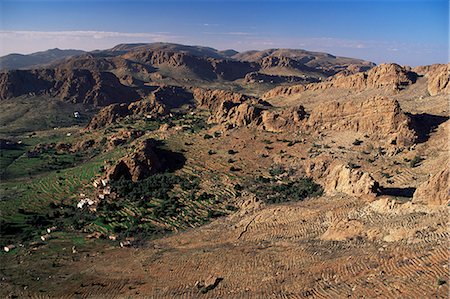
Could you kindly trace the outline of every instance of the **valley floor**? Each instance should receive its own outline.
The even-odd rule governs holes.
[[[382,198],[370,203],[339,196],[306,200],[300,203],[268,206],[264,208],[244,211],[199,228],[193,229],[151,242],[145,248],[111,248],[93,253],[93,251],[62,254],[52,258],[64,264],[48,277],[41,276],[35,290],[32,286],[18,295],[35,297],[96,298],[315,298],[446,298],[448,294],[448,234],[446,227],[448,212],[446,207],[403,214],[405,207]],[[203,294],[197,285],[210,277],[220,278],[216,287]],[[17,268],[26,271],[27,256],[24,263],[18,264]]]

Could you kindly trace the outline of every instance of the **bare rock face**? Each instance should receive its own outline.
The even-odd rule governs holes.
[[[413,84],[417,78],[417,74],[397,64],[389,63],[391,64],[382,64],[377,67],[375,67],[367,72],[367,87],[382,87],[386,86],[396,88]]]
[[[149,95],[140,100],[126,104],[114,104],[101,109],[92,119],[86,129],[91,130],[105,127],[128,115],[142,115],[156,117],[168,114],[170,109],[192,104],[193,99],[192,94],[183,89],[183,88],[171,86],[164,86],[158,88]]]
[[[294,85],[292,86],[279,86],[272,89],[266,92],[262,97],[262,98],[267,99],[279,97],[285,97],[289,96],[303,92],[308,89],[306,85]]]
[[[261,125],[262,129],[271,132],[281,132],[289,130],[293,130],[301,126],[302,122],[306,117],[306,113],[302,105],[297,107],[288,108],[280,111],[275,110],[271,111],[266,110],[262,112],[261,116],[262,120]]]
[[[199,88],[195,88],[193,91],[193,95],[198,107],[201,108],[207,109],[213,112],[217,111],[221,105],[225,102],[231,103],[238,104],[245,102],[249,100],[256,100],[256,98],[244,95],[244,94],[222,90],[210,90]]]
[[[147,98],[142,100],[130,103],[127,108],[128,108],[128,114],[139,115],[148,115],[152,116],[163,115],[169,113],[169,109],[164,105],[158,102],[153,98]]]
[[[193,94],[182,87],[165,85],[159,87],[153,92],[151,94],[149,98],[162,105],[167,109],[172,109],[181,107],[185,105],[194,105],[194,101]]]
[[[270,98],[282,96],[287,96],[309,90],[324,90],[334,88],[340,88],[354,90],[363,90],[369,88],[389,88],[394,90],[398,90],[416,82],[417,74],[399,65],[390,63],[392,64],[382,64],[371,69],[365,72],[361,72],[353,74],[351,71],[338,73],[324,82],[316,83],[312,83],[305,85],[296,85],[289,87],[277,87],[267,92],[263,97],[267,99]]]
[[[96,106],[105,106],[114,103],[131,102],[139,99],[139,94],[133,89],[121,84],[119,80],[114,74],[107,72],[101,72],[82,69],[40,69],[36,70],[18,70],[8,71],[0,73],[0,99],[2,100],[27,94],[36,95],[47,95],[59,98],[62,100],[69,102],[89,104]]]
[[[411,120],[407,115],[403,113],[397,101],[381,97],[375,97],[362,102],[349,101],[343,102],[330,102],[319,105],[312,110],[306,124],[308,130],[317,130],[321,131],[325,130],[338,131],[349,130],[366,134],[373,140],[385,140],[389,143],[405,146],[411,145],[417,139],[416,134],[412,127]]]
[[[147,177],[152,174],[156,173],[161,167],[160,163],[158,158],[153,150],[154,146],[154,143],[152,139],[147,139],[140,142],[134,152],[128,155],[121,159],[113,166],[108,170],[107,175],[107,179],[112,180],[117,180],[121,178],[129,179],[135,182],[143,179]]]
[[[112,135],[108,136],[107,141],[107,145],[108,149],[112,149],[117,147],[118,146],[140,137],[144,134],[144,132],[139,130],[127,130],[125,131],[121,131]]]
[[[357,169],[352,169],[345,165],[338,163],[329,168],[328,172],[325,178],[324,189],[326,193],[330,194],[339,193],[343,193],[354,196],[363,196],[367,195],[374,196],[377,194],[378,184],[369,174]]]
[[[198,88],[194,90],[193,94],[198,107],[207,109],[212,113],[209,119],[209,123],[226,124],[232,127],[245,126],[252,123],[259,124],[261,112],[271,105],[257,98],[238,93],[221,90],[206,90]]]
[[[413,203],[420,203],[430,205],[445,205],[448,203],[450,196],[450,186],[449,175],[450,171],[446,164],[446,167],[440,171],[430,177],[428,181],[425,182],[418,187],[414,193],[413,198]]]
[[[449,64],[445,65],[440,65],[438,66],[428,73],[428,91],[432,97],[439,94],[450,94],[450,68]]]
[[[108,125],[113,123],[119,119],[124,117],[130,113],[127,104],[114,104],[103,108],[93,117],[85,129],[89,130],[93,130],[102,128]]]
[[[230,127],[237,127],[246,126],[252,123],[258,122],[261,111],[261,109],[255,106],[250,103],[244,103],[235,105],[229,102],[224,102],[214,115],[209,118],[209,122],[214,123],[222,124],[226,124]]]

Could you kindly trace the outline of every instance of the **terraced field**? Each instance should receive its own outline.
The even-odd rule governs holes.
[[[144,298],[151,293],[154,298],[264,298],[428,298],[446,298],[448,291],[448,233],[445,229],[447,210],[442,208],[420,213],[401,213],[404,208],[401,204],[389,213],[383,213],[375,208],[368,208],[365,202],[356,202],[351,198],[337,197],[312,199],[300,203],[270,206],[240,215],[220,219],[200,228],[150,242],[146,248],[134,249],[111,249],[94,256],[85,256],[82,260],[69,263],[72,269],[86,274],[75,281],[62,278],[46,281],[51,285],[65,280],[66,288],[62,294],[71,293],[81,297]],[[323,236],[338,221],[358,221],[365,227],[364,232],[339,231],[329,239]],[[222,278],[216,288],[201,295],[195,284],[211,275]],[[406,228],[412,231],[398,240],[390,240],[388,236]],[[376,240],[370,234],[375,228],[381,229]],[[125,262],[128,266],[126,270],[121,267]],[[343,234],[348,237],[337,241]],[[175,275],[176,279],[167,279]]]
[[[0,183],[0,192],[3,198],[0,202],[1,218],[3,222],[8,223],[19,229],[30,229],[25,222],[29,217],[29,215],[40,215],[48,213],[50,203],[58,204],[62,202],[67,202],[71,204],[75,204],[77,196],[80,192],[88,192],[93,178],[98,175],[105,159],[109,159],[120,154],[120,150],[115,152],[111,152],[75,167],[46,173],[32,178],[21,178]],[[14,236],[2,235],[2,239],[14,238]],[[39,235],[40,231],[36,230],[34,234],[36,239]]]

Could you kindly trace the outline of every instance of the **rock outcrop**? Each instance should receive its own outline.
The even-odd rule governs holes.
[[[417,74],[397,64],[382,64],[367,71],[354,74],[350,72],[341,72],[330,78],[327,81],[318,83],[312,83],[305,85],[296,85],[289,87],[277,87],[264,94],[263,98],[270,98],[282,96],[287,96],[306,91],[323,90],[335,88],[349,89],[358,91],[370,88],[389,88],[394,90],[398,90],[416,82]]]
[[[450,197],[450,170],[446,164],[446,167],[430,177],[429,179],[418,187],[414,193],[413,198],[413,203],[418,203],[430,205],[444,205],[448,204]]]
[[[158,88],[145,98],[128,104],[114,104],[103,108],[95,115],[87,126],[87,130],[91,130],[105,127],[129,115],[140,115],[152,117],[156,117],[168,114],[171,109],[182,107],[184,105],[193,105],[193,99],[192,94],[182,88],[173,86],[163,86]]]
[[[234,127],[248,125],[252,123],[258,124],[260,121],[261,112],[271,106],[270,104],[257,98],[238,93],[221,90],[207,90],[196,88],[193,93],[198,107],[207,109],[211,112],[211,116],[208,121],[211,123],[224,124]]]
[[[259,99],[228,91],[195,89],[193,94],[199,108],[207,108],[211,113],[209,123],[226,124],[232,127],[245,126],[252,124],[264,130],[272,132],[282,132],[299,130],[314,133],[326,131],[351,131],[363,133],[375,142],[391,144],[401,146],[409,146],[416,141],[417,135],[413,127],[412,121],[409,116],[403,113],[397,101],[381,97],[376,97],[363,101],[336,101],[319,104],[308,115],[302,106],[277,109],[272,108],[267,102]]]
[[[96,106],[105,106],[114,103],[119,103],[136,101],[140,96],[137,91],[132,88],[122,85],[119,80],[114,74],[107,72],[100,72],[83,69],[40,69],[36,70],[18,70],[8,71],[0,73],[0,100],[6,99],[23,95],[46,95],[58,98],[64,101],[78,103],[90,104]]]
[[[107,172],[106,178],[109,180],[118,180],[122,178],[136,182],[145,178],[157,172],[161,167],[159,160],[153,149],[154,147],[154,141],[151,139],[145,139],[138,144],[134,152],[124,157],[118,161]]]
[[[95,115],[93,117],[85,129],[89,130],[94,130],[98,129],[103,128],[130,114],[127,104],[113,104],[103,108]]]
[[[291,131],[296,129],[300,127],[303,121],[306,117],[306,113],[302,105],[297,107],[293,107],[280,110],[266,110],[262,112],[261,117],[261,123],[260,127],[265,130],[271,132],[276,132]]]
[[[331,194],[338,193],[342,193],[354,196],[367,196],[365,195],[374,196],[377,194],[378,184],[369,174],[362,171],[358,169],[353,169],[346,165],[337,163],[329,167],[325,177],[324,189],[326,193]]]
[[[367,134],[371,140],[385,140],[390,144],[395,144],[403,146],[411,145],[417,138],[416,134],[412,127],[411,119],[402,111],[397,101],[381,97],[375,97],[362,102],[350,101],[340,102],[336,101],[324,103],[317,106],[312,110],[305,124],[307,130],[312,131],[339,131],[348,130]]]
[[[272,83],[276,84],[285,83],[301,83],[305,84],[308,83],[319,82],[319,80],[313,77],[307,76],[306,75],[300,76],[291,76],[273,75],[265,74],[257,72],[252,72],[245,75],[243,82],[247,84],[260,83]]]
[[[428,79],[427,88],[431,96],[434,96],[440,94],[450,94],[450,68],[449,64],[445,65],[440,65],[435,68],[427,74]]]

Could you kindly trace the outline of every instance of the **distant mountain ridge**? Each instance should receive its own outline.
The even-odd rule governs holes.
[[[96,50],[91,52],[87,52],[80,50],[61,50],[57,48],[25,55],[23,54],[10,54],[0,58],[0,70],[41,68],[47,65],[59,65],[63,64],[64,59],[89,53],[93,58],[98,57],[104,58],[121,56],[122,57],[131,59],[144,53],[158,53],[166,57],[176,54],[180,57],[191,57],[202,60],[206,59],[211,60],[230,60],[245,63],[257,64],[257,66],[250,67],[248,72],[254,71],[259,68],[268,69],[275,67],[280,67],[298,69],[305,71],[314,71],[310,68],[315,68],[327,76],[331,75],[337,72],[328,68],[338,67],[343,69],[351,65],[356,65],[368,68],[373,67],[374,63],[358,59],[340,57],[325,53],[307,51],[300,49],[269,49],[260,51],[254,50],[239,52],[232,49],[220,51],[211,47],[193,46],[169,43],[136,43],[132,44],[120,44],[105,50]],[[287,73],[290,73],[286,75],[295,75],[295,70]]]
[[[71,49],[67,50],[63,50],[56,48],[44,51],[36,52],[28,55],[15,53],[0,57],[0,69],[25,69],[50,63],[56,60],[85,53],[85,51]]]
[[[149,44],[120,44],[110,49],[87,52],[75,50],[64,50],[54,49],[27,55],[13,54],[0,58],[5,69],[0,72],[0,101],[22,95],[56,97],[66,102],[81,103],[96,106],[106,106],[113,103],[131,102],[148,97],[156,88],[164,86],[174,86],[190,89],[194,87],[203,87],[213,85],[230,90],[267,90],[281,84],[305,84],[324,81],[326,78],[342,72],[349,74],[357,73],[371,68],[376,64],[362,60],[334,56],[330,54],[291,49],[272,49],[239,53],[233,50],[220,51],[209,47],[184,45],[168,43],[153,43]],[[15,69],[11,66],[20,66]]]

